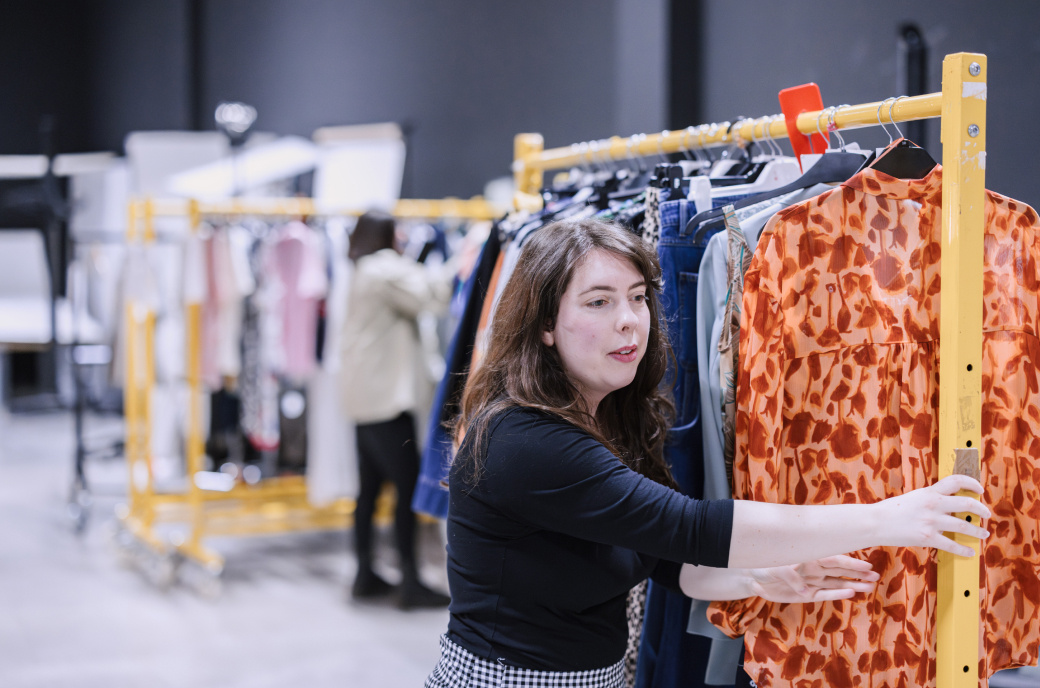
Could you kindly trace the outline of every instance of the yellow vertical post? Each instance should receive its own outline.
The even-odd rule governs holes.
[[[154,332],[155,316],[149,304],[137,295],[131,293],[123,305],[125,321],[125,356],[124,405],[127,465],[129,473],[129,516],[135,527],[149,528],[155,517],[155,507],[151,449],[151,400],[154,375]],[[153,240],[155,235],[153,221],[154,207],[151,201],[131,201],[128,208],[127,246],[138,245]]]
[[[941,123],[943,150],[940,335],[941,339],[939,405],[939,478],[955,473],[973,473],[978,478],[982,446],[981,425],[981,399],[983,259],[987,58],[980,54],[960,53],[946,56],[943,65],[942,118]],[[976,688],[979,684],[980,620],[979,595],[980,557],[964,558],[942,552],[938,554],[937,607],[937,688]],[[979,541],[955,534],[956,541],[974,547]]]
[[[153,407],[153,399],[155,375],[155,314],[149,303],[137,303],[135,307],[135,324],[138,329],[137,345],[139,349],[136,353],[140,384],[138,401],[140,416],[140,456],[134,471],[133,479],[144,486],[142,490],[145,496],[145,512],[142,519],[149,529],[155,520],[155,499],[152,441]],[[149,198],[143,202],[143,239],[146,245],[154,242],[156,236],[154,202]]]
[[[204,470],[204,443],[202,426],[201,341],[201,303],[197,301],[190,301],[185,304],[187,362],[186,363],[189,404],[186,447],[187,451],[186,467],[192,523],[188,547],[196,551],[200,546],[204,527],[202,491],[195,481],[197,473]],[[197,200],[190,200],[189,205],[189,246],[199,240],[198,236],[200,220],[199,206]],[[197,259],[202,256],[195,255],[187,259]]]
[[[536,204],[540,209],[541,201],[537,196],[543,184],[543,173],[540,167],[535,167],[525,164],[525,160],[528,156],[540,154],[544,149],[544,140],[541,134],[533,133],[522,133],[516,135],[514,139],[514,177],[516,192],[514,199],[514,205],[518,208],[530,207]]]
[[[137,331],[134,304],[131,296],[123,304],[125,323],[124,353],[125,357],[124,384],[125,449],[130,476],[128,491],[130,498],[130,513],[136,516],[141,508],[140,497],[133,476],[133,469],[141,458],[140,441],[140,421],[138,405],[139,396],[137,383],[138,363],[136,359]],[[131,200],[128,206],[128,221],[126,237],[128,245],[138,240],[138,205],[136,201]]]

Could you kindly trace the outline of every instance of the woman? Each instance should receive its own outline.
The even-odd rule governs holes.
[[[459,428],[466,430],[449,477],[448,557],[451,616],[439,663],[425,683],[430,688],[494,685],[500,679],[512,686],[545,685],[620,686],[626,639],[625,599],[628,589],[645,577],[702,600],[737,599],[754,595],[785,603],[844,599],[871,589],[878,577],[867,563],[838,554],[876,545],[930,546],[968,556],[972,551],[941,535],[945,531],[984,537],[986,531],[949,514],[960,511],[988,516],[988,509],[971,498],[953,496],[960,488],[982,493],[979,483],[962,475],[874,505],[793,506],[741,501],[698,502],[670,489],[672,482],[662,454],[671,406],[660,387],[669,353],[659,313],[660,270],[655,256],[627,231],[595,220],[563,221],[539,230],[527,243],[496,311],[486,358],[465,387]]]
[[[395,248],[395,221],[390,215],[370,211],[360,217],[351,236],[349,257],[355,265],[341,343],[343,400],[346,413],[356,422],[360,490],[355,509],[355,544],[359,568],[351,591],[356,600],[390,595],[393,587],[373,571],[372,519],[380,487],[388,480],[396,487],[395,534],[402,578],[396,601],[401,608],[446,607],[449,598],[424,586],[419,579],[415,550],[416,518],[411,505],[419,468],[414,416],[426,396],[422,388],[430,384],[419,339],[416,317],[424,310],[443,310],[450,300],[452,277],[450,267],[435,271],[401,255]]]

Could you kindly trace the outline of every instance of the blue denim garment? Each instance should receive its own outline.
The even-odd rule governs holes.
[[[663,278],[662,311],[675,357],[674,366],[670,366],[667,379],[674,380],[673,389],[676,415],[665,452],[665,456],[683,493],[700,499],[703,492],[703,478],[699,472],[701,447],[699,416],[700,407],[696,333],[696,302],[698,271],[710,236],[705,236],[698,244],[692,234],[685,234],[685,226],[697,212],[693,201],[682,199],[661,203],[660,238],[658,252]]]
[[[700,421],[700,401],[696,341],[696,303],[698,272],[710,235],[695,243],[693,233],[685,234],[686,225],[697,212],[693,201],[681,199],[661,203],[661,235],[658,250],[663,276],[662,307],[675,357],[675,367],[670,367],[668,379],[674,379],[675,423],[669,434],[665,457],[682,492],[697,499],[703,497],[702,443]],[[650,582],[635,682],[636,688],[689,688],[703,686],[712,639],[687,633],[691,601],[683,595],[671,592]]]
[[[502,248],[497,227],[492,230],[470,275],[463,287],[462,298],[465,305],[445,357],[447,365],[445,376],[438,384],[427,427],[420,467],[420,472],[412,502],[413,511],[442,519],[447,518],[449,495],[446,485],[449,466],[453,453],[453,440],[445,424],[458,413],[458,405],[467,376],[478,324],[494,265]]]

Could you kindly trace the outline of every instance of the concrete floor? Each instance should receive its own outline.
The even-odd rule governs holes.
[[[346,593],[355,569],[344,533],[311,533],[258,538],[221,539],[209,543],[227,559],[219,594],[200,592],[187,576],[164,593],[152,584],[116,544],[114,510],[125,494],[126,472],[123,460],[100,460],[89,464],[89,478],[95,492],[91,516],[83,535],[76,535],[66,505],[72,470],[72,420],[68,414],[7,415],[0,411],[0,688],[182,688],[282,688],[290,686],[368,688],[420,687],[438,658],[438,638],[447,625],[446,610],[401,612],[388,604],[358,605]],[[422,536],[423,577],[436,588],[446,589],[443,548],[438,530],[427,526]],[[1028,669],[999,673],[991,682],[992,688],[1040,688],[1040,671]],[[88,421],[88,435],[100,440],[120,436],[121,423],[108,417]],[[382,573],[393,579],[392,550],[384,541],[380,552]]]
[[[96,492],[85,533],[75,535],[66,502],[72,473],[72,422],[69,414],[4,415],[0,411],[0,684],[3,688],[104,687],[282,688],[288,686],[390,688],[419,687],[439,657],[438,637],[447,626],[446,610],[401,612],[387,603],[360,605],[350,601],[347,590],[355,569],[344,533],[310,533],[258,538],[221,539],[210,542],[227,560],[220,594],[210,597],[181,582],[162,593],[133,567],[115,543],[113,512],[125,493],[125,463],[119,459],[90,463],[89,478]],[[424,578],[434,587],[446,589],[443,548],[436,527],[423,532]],[[118,438],[120,425],[109,418],[88,421],[88,435]],[[384,547],[383,573],[394,576],[389,547]]]

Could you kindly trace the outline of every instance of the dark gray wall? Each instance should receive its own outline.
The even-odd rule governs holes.
[[[38,132],[43,117],[53,118],[55,152],[78,152],[94,150],[121,150],[125,133],[137,129],[188,129],[190,125],[187,23],[189,0],[158,0],[150,3],[137,0],[0,0],[0,88],[4,105],[0,109],[0,154],[28,154],[42,152]]]
[[[404,194],[423,197],[478,194],[489,179],[509,174],[514,134],[526,131],[542,132],[549,147],[586,139],[662,129],[664,120],[667,0],[531,0],[520,3],[459,0],[148,0],[0,0],[0,49],[6,69],[0,72],[0,90],[21,106],[0,111],[0,153],[37,152],[36,126],[42,113],[57,112],[62,134],[58,151],[121,150],[126,133],[136,130],[212,128],[212,113],[219,100],[241,100],[258,107],[258,130],[308,136],[320,125],[396,121],[411,128]]]
[[[58,151],[84,150],[90,140],[85,114],[89,90],[87,84],[88,31],[83,30],[89,15],[84,5],[73,0],[1,0],[0,5],[0,123],[0,154],[35,154],[43,152],[39,130],[42,118],[50,116],[54,129],[54,145]]]
[[[478,194],[487,180],[508,173],[515,133],[540,131],[550,147],[598,137],[660,130],[665,124],[668,22],[673,3],[699,7],[700,19],[673,33],[700,46],[685,66],[700,80],[698,109],[702,122],[777,112],[776,92],[783,87],[816,80],[827,104],[869,102],[899,93],[897,30],[906,21],[921,27],[930,49],[929,90],[939,90],[942,56],[960,50],[985,52],[990,58],[987,186],[1040,206],[1032,171],[1040,137],[1033,113],[1040,109],[1040,4],[1003,0],[983,4],[961,0],[878,1],[868,5],[802,0],[779,4],[765,0],[587,0],[504,2],[391,0],[0,0],[0,88],[8,105],[0,109],[0,153],[37,153],[40,116],[56,114],[58,151],[121,149],[124,135],[133,130],[211,127],[213,109],[220,99],[241,99],[258,107],[260,130],[308,136],[317,126],[392,120],[413,125],[404,194],[429,197]],[[863,130],[854,137],[867,146],[885,141],[879,130]],[[938,125],[934,121],[924,143],[939,158]]]
[[[89,34],[90,41],[89,72],[90,106],[87,113],[91,142],[98,149],[122,151],[123,140],[128,132],[138,130],[191,129],[191,78],[189,56],[189,0],[89,0],[90,13]]]
[[[613,134],[628,135],[641,132],[652,133],[662,130],[667,124],[668,96],[667,88],[668,66],[668,39],[669,3],[665,0],[616,0],[615,37],[615,57],[617,68],[615,94],[617,114]],[[562,145],[565,141],[551,141],[548,145]]]
[[[337,0],[213,0],[204,3],[202,49],[203,77],[201,107],[208,114],[222,98],[241,100],[257,106],[259,129],[307,136],[321,125],[395,121],[412,126],[404,194],[419,197],[477,194],[489,179],[509,173],[514,134],[528,131],[543,133],[548,146],[628,132],[619,126],[659,129],[663,120],[664,87],[663,0],[641,3],[650,10],[639,14],[635,0],[591,0],[503,2],[384,0],[380,2],[345,2]],[[620,52],[617,42],[618,31],[629,31],[639,51]],[[621,83],[635,85],[633,97],[623,99]]]
[[[703,111],[707,121],[731,120],[738,116],[759,116],[779,111],[777,92],[782,88],[812,81],[820,86],[825,105],[871,102],[901,94],[897,44],[899,26],[909,21],[919,26],[929,47],[928,92],[941,91],[942,58],[949,53],[965,51],[986,53],[989,65],[987,119],[987,187],[1038,207],[1040,200],[1036,169],[1040,138],[1036,114],[1040,109],[1040,3],[1002,0],[983,3],[964,0],[875,1],[870,3],[835,3],[822,0],[794,0],[782,3],[759,0],[732,2],[714,0],[703,2]],[[938,120],[930,122],[925,145],[937,160],[941,160]],[[851,137],[870,146],[888,142],[877,128],[859,130]]]

